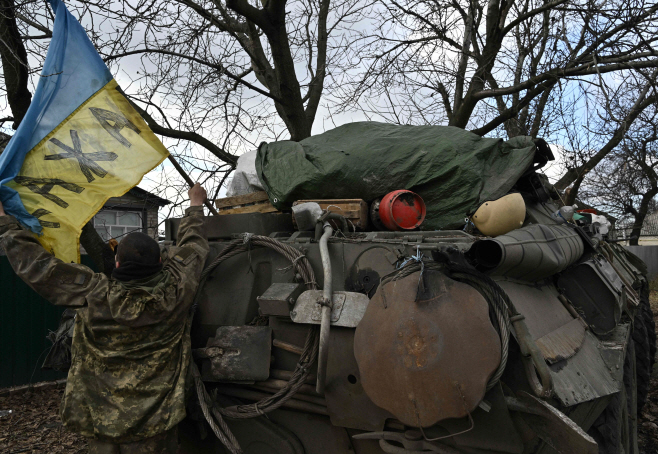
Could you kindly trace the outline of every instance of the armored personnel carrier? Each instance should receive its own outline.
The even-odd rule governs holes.
[[[346,453],[371,454],[470,453],[637,453],[637,415],[646,400],[650,372],[655,356],[655,328],[648,301],[648,285],[644,263],[607,238],[600,224],[561,207],[560,196],[539,170],[552,156],[544,141],[527,141],[507,150],[505,142],[469,137],[482,165],[479,180],[462,183],[478,193],[470,202],[457,203],[464,166],[440,165],[438,181],[427,179],[400,187],[399,170],[389,162],[378,168],[386,177],[362,186],[377,186],[372,193],[330,175],[309,185],[287,165],[289,173],[273,169],[281,144],[263,144],[259,150],[259,175],[277,212],[220,215],[204,219],[211,250],[197,298],[192,328],[195,386],[199,398],[191,404],[184,443],[197,451],[293,454]],[[424,140],[427,130],[407,130],[401,136],[379,129],[372,135],[381,142],[363,142],[361,129],[350,141],[350,129],[311,143],[289,143],[286,153],[311,162],[327,176],[333,171],[314,158],[314,146],[321,142],[334,152],[364,160],[354,149],[337,145],[339,139],[382,153],[381,145],[398,147]],[[419,223],[392,219],[379,228],[348,221],[354,214],[308,202],[290,209],[292,200],[358,198],[369,203],[376,225],[385,204],[372,195],[384,196],[389,190],[383,181],[414,192],[397,198],[402,212],[416,211]],[[421,159],[399,165],[420,172],[429,147],[413,145],[409,155]],[[178,218],[166,221],[167,241],[176,242]],[[450,160],[462,160],[469,152],[466,147],[452,153]],[[515,163],[496,164],[491,160],[514,155]],[[370,176],[356,169],[362,180]]]

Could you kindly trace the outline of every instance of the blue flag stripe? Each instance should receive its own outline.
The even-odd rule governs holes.
[[[82,104],[112,80],[112,75],[94,48],[84,29],[70,13],[61,0],[50,0],[51,5],[56,13],[53,34],[40,79],[31,104],[23,120],[4,151],[0,156],[0,199],[8,213],[18,218],[20,222],[29,227],[37,234],[42,230],[38,221],[26,211],[17,193],[4,184],[14,179],[20,170],[27,153],[76,110]]]

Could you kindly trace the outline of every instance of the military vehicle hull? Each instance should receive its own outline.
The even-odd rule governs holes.
[[[551,205],[529,201],[525,226],[493,240],[462,231],[333,233],[327,244],[333,302],[330,329],[324,345],[326,364],[315,362],[304,384],[277,409],[252,419],[225,418],[244,452],[253,453],[577,453],[638,452],[636,415],[646,396],[647,368],[651,366],[652,325],[645,316],[649,290],[640,262],[619,247],[598,241],[578,229],[551,222]],[[206,231],[212,248],[207,264],[238,240],[244,238],[245,248],[214,267],[199,290],[192,332],[193,347],[203,382],[218,407],[259,402],[280,392],[295,371],[309,331],[318,330],[322,322],[321,295],[327,278],[320,243],[313,232],[294,231],[290,214],[254,214],[206,217]],[[512,306],[507,345],[502,340],[505,327],[478,293],[456,277],[465,267],[494,281]],[[224,452],[225,448],[213,435],[196,405],[191,406],[183,437],[185,449],[201,452]],[[304,282],[290,260],[271,248],[252,246],[244,233],[261,235],[298,250],[314,269],[316,294],[306,292],[314,283]],[[411,256],[428,266],[397,281],[395,276]],[[167,220],[167,239],[175,242],[178,220]],[[503,355],[507,361],[496,378]]]

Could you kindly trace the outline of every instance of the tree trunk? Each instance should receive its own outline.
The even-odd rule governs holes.
[[[653,95],[646,98],[642,96],[637,100],[635,105],[630,109],[626,116],[620,123],[615,132],[608,142],[586,162],[580,166],[568,169],[567,171],[554,186],[559,190],[563,190],[580,178],[581,179],[609,154],[623,139],[633,123],[644,109],[656,102],[657,96]]]
[[[639,240],[644,222],[648,213],[650,203],[657,194],[658,196],[658,187],[653,187],[650,191],[643,195],[641,203],[637,213],[635,217],[635,221],[630,235],[631,238],[629,244],[632,245],[638,245]]]
[[[294,60],[292,56],[286,26],[285,6],[278,8],[272,8],[273,10],[268,16],[273,30],[267,30],[266,34],[269,40],[275,72],[279,85],[279,92],[282,99],[281,105],[285,113],[286,123],[291,136],[290,141],[300,141],[310,136],[312,122],[309,122],[305,111],[301,93],[301,88],[297,78]]]
[[[16,129],[25,115],[31,102],[31,94],[28,88],[29,67],[27,61],[27,53],[19,32],[16,22],[13,0],[0,0],[0,55],[2,63],[8,100],[14,120],[13,128]]]

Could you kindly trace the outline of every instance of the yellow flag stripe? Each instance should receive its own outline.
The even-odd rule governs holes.
[[[9,185],[18,191],[27,210],[39,219],[44,230],[38,241],[63,261],[79,261],[79,239],[82,228],[111,197],[118,197],[126,193],[140,182],[144,174],[156,167],[169,155],[167,150],[125,98],[118,90],[118,86],[113,79],[84,103],[28,153],[20,173]]]

